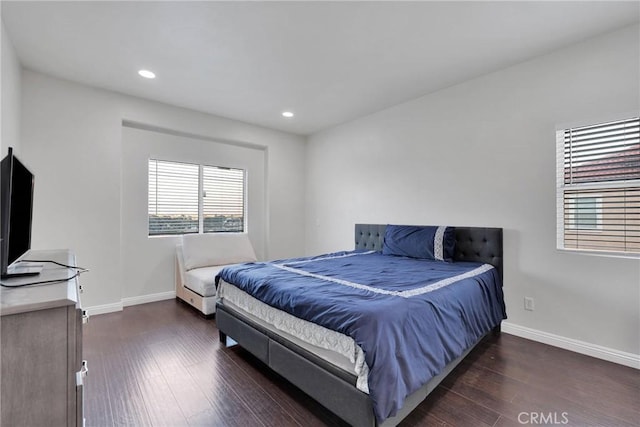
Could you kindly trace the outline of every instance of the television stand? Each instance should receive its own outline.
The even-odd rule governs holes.
[[[49,426],[82,427],[84,423],[83,400],[84,378],[87,372],[87,364],[82,359],[82,329],[85,318],[81,305],[79,279],[63,267],[50,263],[41,263],[45,266],[39,276],[9,279],[2,282],[10,284],[54,280],[45,286],[0,287],[0,375],[2,382],[0,393],[0,426]],[[24,259],[49,260],[75,266],[75,255],[69,250],[29,251]]]
[[[39,275],[42,271],[44,266],[42,263],[24,262],[18,261],[9,267],[6,274],[1,275],[1,280],[10,279],[20,277],[30,277]],[[6,286],[12,286],[12,281],[2,283]]]

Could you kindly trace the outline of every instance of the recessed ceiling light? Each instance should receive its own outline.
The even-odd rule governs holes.
[[[290,118],[294,116],[294,114],[293,113],[289,111],[284,111],[286,112],[282,112],[282,116],[287,117],[285,118]]]
[[[138,73],[141,76],[148,79],[153,79],[157,76],[152,71],[146,70],[139,70]]]

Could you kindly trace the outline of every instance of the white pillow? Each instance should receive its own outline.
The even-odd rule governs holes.
[[[211,233],[209,234],[191,234],[183,235],[182,242],[183,246],[184,266],[186,270],[203,267],[251,262],[256,261],[256,256],[247,234],[243,233]]]

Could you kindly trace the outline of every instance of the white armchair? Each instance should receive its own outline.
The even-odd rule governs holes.
[[[215,279],[218,272],[226,266],[239,263],[256,261],[255,253],[247,234],[243,233],[212,233],[210,234],[195,234],[183,235],[181,244],[176,246],[176,270],[175,274],[176,292],[176,297],[191,305],[206,315],[211,315],[215,313],[215,302],[216,298]]]

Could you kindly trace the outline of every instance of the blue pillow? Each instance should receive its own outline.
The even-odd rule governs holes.
[[[389,255],[404,256],[414,258],[435,260],[452,262],[455,248],[455,228],[443,226],[417,226],[395,225],[386,225],[382,254]]]

